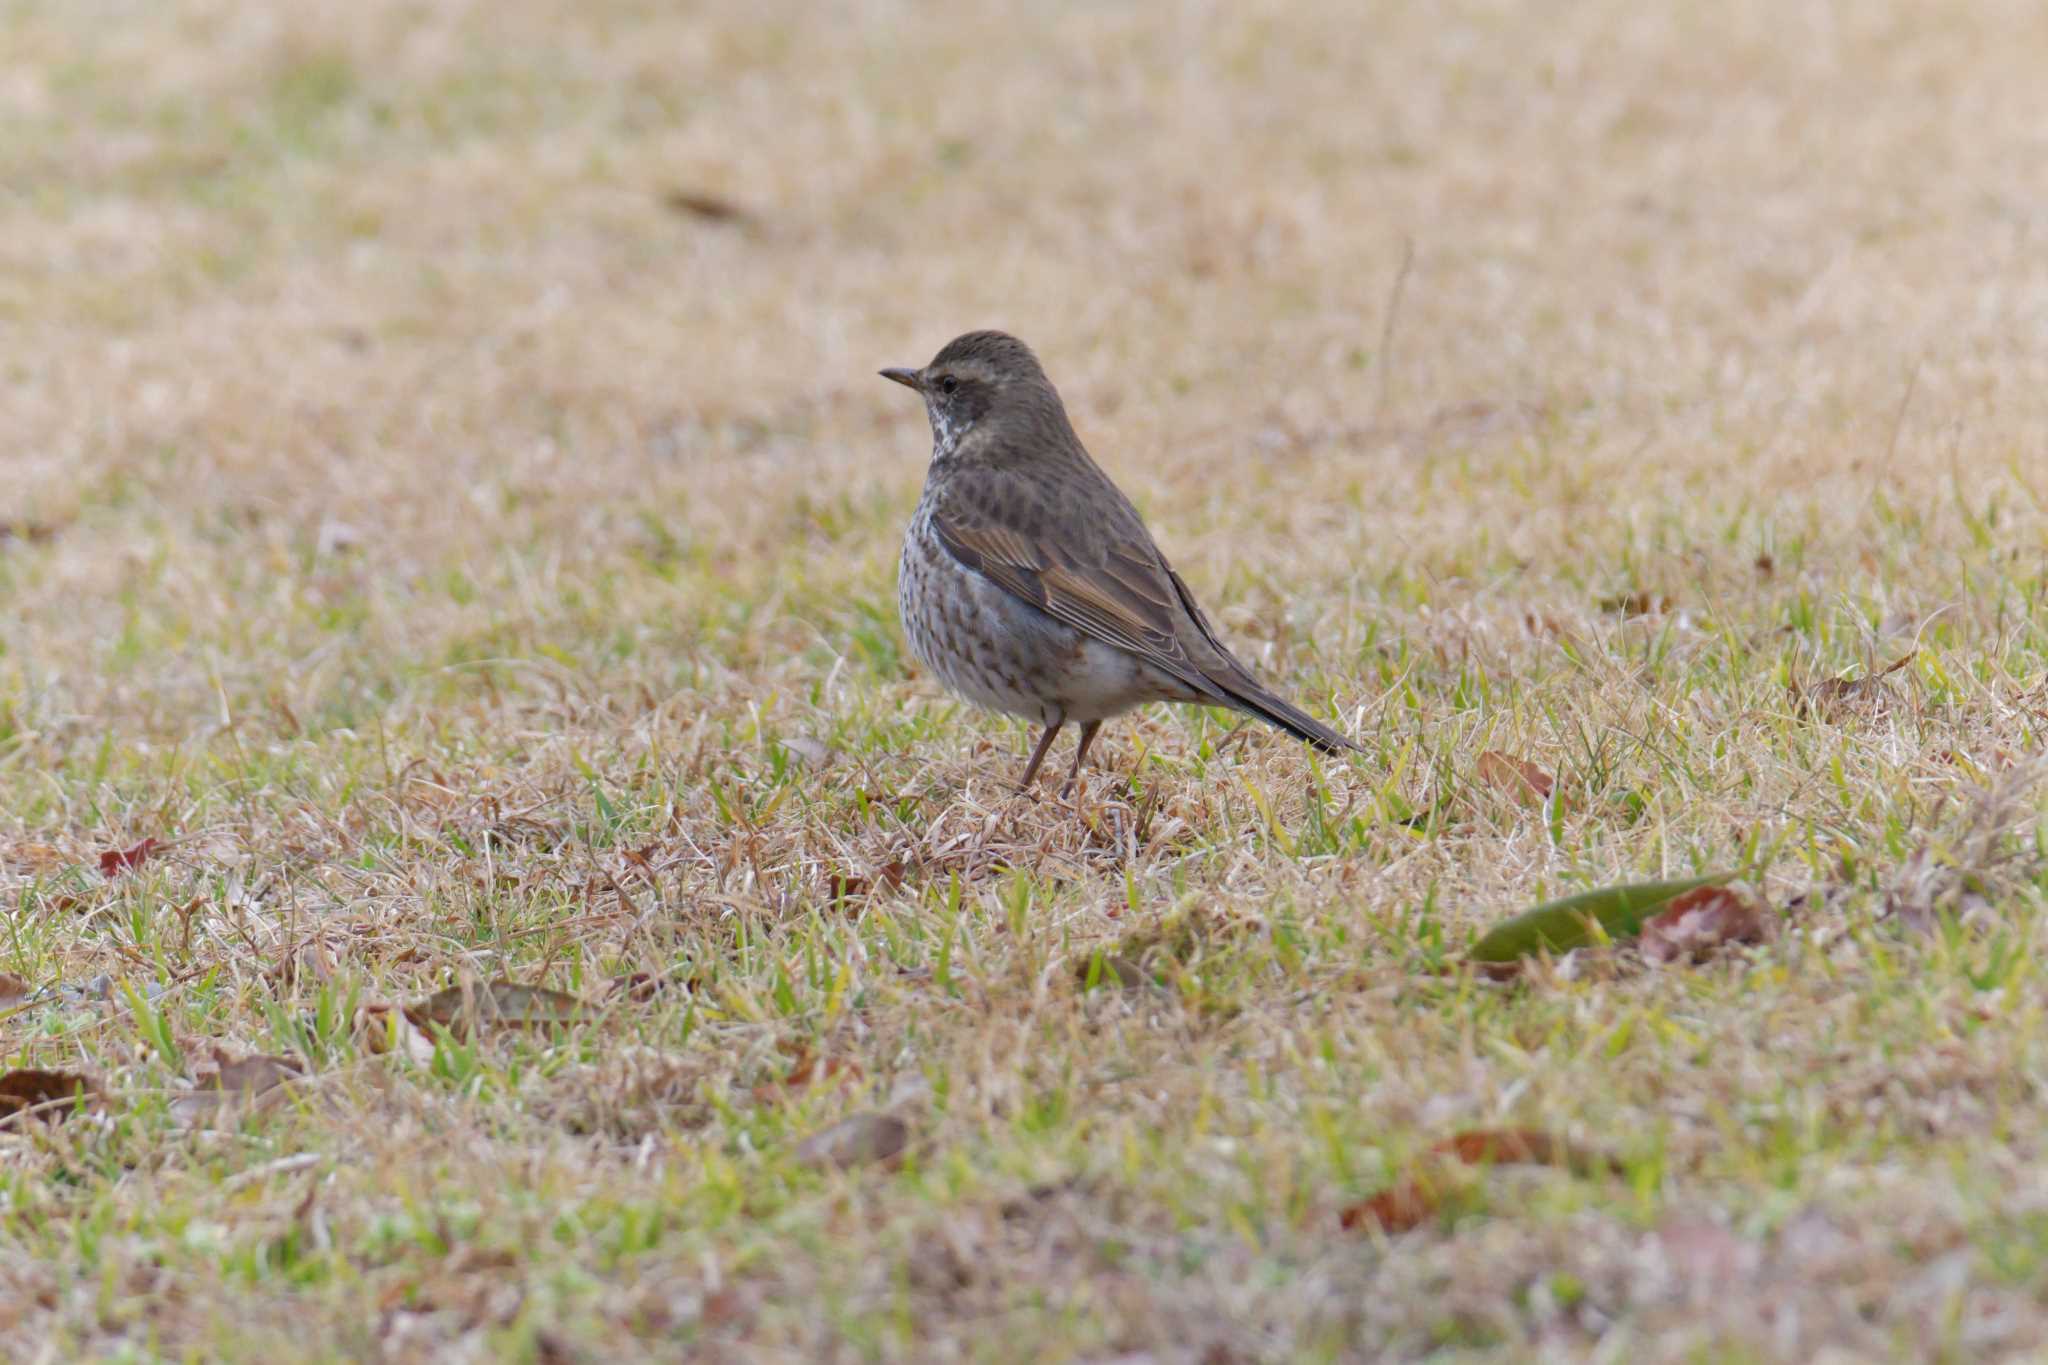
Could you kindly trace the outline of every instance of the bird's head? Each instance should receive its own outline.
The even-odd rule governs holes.
[[[923,369],[893,368],[881,370],[880,375],[918,391],[923,396],[939,455],[951,451],[970,432],[1010,409],[1060,408],[1059,399],[1033,353],[1022,341],[1000,331],[975,331],[950,341]]]

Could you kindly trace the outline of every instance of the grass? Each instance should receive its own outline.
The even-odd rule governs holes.
[[[31,2],[0,11],[0,466],[0,896],[23,1000],[0,1017],[7,1063],[89,1075],[100,1098],[74,1119],[0,1130],[0,1322],[18,1359],[1190,1358],[1964,1359],[2048,1350],[2048,1191],[2041,1186],[2043,725],[2048,722],[2048,394],[2038,380],[2044,268],[2022,177],[2038,158],[2039,16],[1980,7],[1658,6],[1164,9],[947,7],[305,4],[271,13],[184,0],[131,13]],[[1338,762],[1210,712],[1155,707],[1107,728],[1079,800],[1011,798],[1027,734],[945,698],[902,649],[894,561],[928,442],[915,406],[872,374],[987,324],[1035,344],[1089,441],[1244,656],[1370,751]],[[1693,967],[1588,950],[1498,984],[1458,963],[1492,923],[1553,894],[1741,864],[1781,932]],[[1615,1156],[1619,1173],[1501,1167],[1409,1232],[1343,1228],[1340,1214],[1461,1130],[1539,1128]],[[581,1018],[529,1028],[412,1026],[396,1007],[502,977],[578,995]],[[905,1123],[899,1160],[819,1168],[805,1139],[876,1113]],[[291,1058],[304,1076],[246,1106],[195,1087],[253,1053]],[[1490,749],[1556,777],[1548,805],[1479,774]],[[1817,706],[1813,687],[1912,655],[1890,678]],[[110,878],[98,859],[149,837],[167,847]]]

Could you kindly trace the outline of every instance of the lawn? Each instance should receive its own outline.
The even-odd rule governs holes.
[[[0,1061],[64,1076],[1,1081],[0,1247],[0,1352],[21,1360],[1964,1360],[2048,1353],[2048,975],[2033,954],[2048,880],[2048,96],[2048,17],[2016,4],[1153,5],[496,3],[11,0],[0,12]],[[897,552],[930,446],[914,397],[875,376],[984,325],[1032,342],[1090,444],[1242,658],[1367,753],[1329,758],[1225,713],[1156,706],[1106,726],[1077,797],[1013,794],[1030,732],[948,698],[906,653],[894,606]],[[1481,934],[1536,902],[1602,885],[1724,871],[1763,916],[1762,934],[1662,961],[1623,938],[1488,973],[1467,958]]]

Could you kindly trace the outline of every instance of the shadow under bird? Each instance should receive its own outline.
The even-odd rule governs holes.
[[[1225,647],[1184,583],[1159,550],[1132,504],[1092,459],[1072,428],[1058,393],[1028,346],[1002,331],[976,331],[950,341],[923,369],[890,368],[879,373],[922,394],[935,440],[927,481],[902,545],[898,609],[914,654],[954,692],[980,705],[1044,725],[1018,787],[1028,789],[1062,726],[1079,723],[1079,743],[1064,791],[1072,787],[1102,721],[1146,702],[1174,701],[1227,707],[1259,718],[1327,752],[1360,751],[1357,745],[1265,688]]]

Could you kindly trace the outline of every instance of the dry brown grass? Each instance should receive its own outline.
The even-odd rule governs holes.
[[[3,1019],[14,1064],[86,1071],[105,1091],[90,1116],[0,1135],[0,1345],[22,1359],[944,1358],[1961,1358],[2048,1350],[2048,1186],[2043,1186],[2042,723],[2048,712],[2048,263],[2039,201],[2048,23],[2035,5],[1175,6],[919,6],[181,2],[0,7],[0,808],[10,969],[41,993]],[[1374,751],[1338,764],[1208,714],[1159,708],[1107,730],[1082,802],[1010,800],[1023,732],[954,705],[905,668],[892,604],[896,538],[922,475],[922,418],[873,372],[988,324],[1034,342],[1092,444],[1242,651]],[[1559,889],[1746,861],[1785,932],[1700,966],[1648,970],[1626,952],[1580,954],[1500,986],[1450,964],[1496,918]],[[1345,1232],[1338,1214],[1451,1132],[1501,1124],[1561,1133],[1620,1157],[1624,1177],[1504,1169],[1414,1232]],[[594,1001],[568,1029],[409,1034],[383,1005],[503,975]],[[297,1056],[308,1076],[249,1112],[187,1097],[221,1051]],[[867,1111],[908,1125],[901,1161],[818,1170],[802,1140]],[[1488,749],[1538,764],[1569,799],[1544,808],[1476,775]],[[1881,690],[1802,710],[1792,684],[1879,667],[1919,647]],[[111,880],[96,856],[149,835],[175,846]]]

